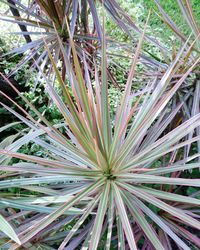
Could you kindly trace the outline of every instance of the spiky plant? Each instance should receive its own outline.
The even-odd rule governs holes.
[[[96,66],[95,83],[90,77],[85,60],[85,82],[78,60],[74,42],[70,39],[75,69],[74,73],[62,44],[59,45],[63,53],[69,81],[73,95],[73,99],[69,93],[69,89],[63,81],[48,48],[47,50],[58,80],[62,86],[63,96],[60,96],[50,82],[46,81],[46,89],[53,102],[63,115],[63,123],[52,126],[25,97],[18,92],[21,97],[32,109],[38,117],[37,121],[21,107],[17,106],[25,115],[20,114],[3,104],[1,105],[14,114],[30,128],[29,132],[24,131],[24,135],[19,139],[0,151],[2,161],[9,157],[21,159],[20,163],[9,165],[1,165],[0,170],[5,172],[0,183],[1,192],[0,211],[2,215],[0,223],[8,226],[0,228],[6,234],[1,235],[2,249],[90,249],[104,248],[109,249],[140,249],[142,245],[148,249],[169,250],[176,246],[183,249],[190,249],[190,244],[199,245],[199,238],[193,241],[191,237],[187,237],[189,227],[200,229],[200,223],[198,219],[198,211],[190,211],[190,206],[200,206],[200,200],[175,193],[173,188],[169,191],[166,187],[183,186],[200,187],[200,179],[173,177],[174,173],[198,168],[199,164],[194,161],[200,155],[196,154],[182,159],[182,147],[199,140],[199,136],[183,141],[182,139],[200,124],[200,114],[196,115],[168,133],[164,132],[183,104],[183,101],[169,113],[168,105],[174,94],[198,63],[200,59],[196,61],[182,77],[176,82],[172,88],[167,89],[188,52],[185,45],[158,83],[156,79],[149,83],[141,97],[133,103],[131,87],[144,35],[143,33],[138,45],[120,104],[116,112],[115,122],[111,121],[109,111],[108,86],[106,68],[106,56],[105,39],[103,35],[102,54],[102,65],[100,71]],[[39,145],[43,151],[43,157],[28,155],[17,152],[21,146],[30,142]],[[174,225],[173,221],[182,228],[186,228],[186,235],[178,233]],[[165,165],[158,166],[157,162],[165,156]],[[6,235],[16,242],[7,240]],[[175,154],[180,155],[177,162]],[[7,82],[17,91],[9,81]]]
[[[181,27],[179,27],[173,19],[173,18],[169,16],[167,12],[163,9],[162,5],[159,0],[154,0],[158,8],[160,17],[164,22],[172,31],[177,39],[178,39],[179,43],[184,43],[188,40],[190,44],[193,44],[185,60],[183,64],[180,68],[177,73],[179,76],[184,74],[195,60],[200,57],[200,27],[198,21],[195,17],[193,11],[192,4],[190,0],[176,0],[184,21],[188,30],[190,34],[190,39],[181,31]],[[175,96],[176,100],[182,100],[184,95],[190,93],[190,95],[185,102],[182,108],[182,114],[181,114],[183,121],[199,113],[200,109],[199,102],[200,104],[200,65],[198,65],[193,73],[194,73],[193,79],[187,80],[185,82]],[[188,138],[192,138],[193,132],[200,136],[200,129],[199,126],[196,130],[191,132],[188,136]],[[191,149],[190,145],[185,147],[185,157],[188,156]],[[198,141],[198,150],[200,153],[200,144]],[[195,38],[196,42],[192,43],[192,42]]]
[[[193,11],[191,0],[176,0],[177,3],[180,9],[183,19],[185,22],[190,33],[191,31],[193,38],[197,38],[197,42],[194,47],[196,50],[197,53],[200,43],[199,36],[200,28],[198,22],[195,18]],[[160,16],[165,23],[183,43],[187,41],[187,36],[176,23],[176,21],[173,21],[173,17],[171,18],[168,13],[164,10],[161,3],[160,4],[160,0],[154,0],[154,1],[158,8],[160,12]]]
[[[2,13],[0,19],[8,23],[9,22],[16,24],[24,28],[19,32],[13,32],[13,34],[28,37],[28,43],[16,48],[14,48],[5,55],[11,55],[24,54],[23,58],[13,71],[9,75],[11,75],[28,62],[37,68],[36,63],[46,70],[44,71],[51,73],[51,67],[49,63],[48,53],[45,49],[44,37],[54,58],[54,62],[63,62],[63,56],[59,44],[59,38],[67,52],[69,59],[71,56],[71,48],[69,42],[69,37],[65,20],[67,17],[72,37],[73,35],[78,56],[81,62],[83,60],[82,55],[84,51],[89,70],[93,71],[93,58],[99,58],[99,48],[102,38],[102,33],[101,22],[98,15],[98,8],[102,5],[112,19],[114,23],[126,33],[131,40],[130,45],[118,42],[116,37],[112,38],[107,37],[107,43],[112,48],[113,46],[127,51],[127,53],[133,52],[135,41],[136,43],[135,33],[140,34],[142,33],[139,28],[126,13],[115,0],[95,1],[88,0],[78,1],[74,0],[66,1],[62,0],[54,1],[38,0],[31,1],[26,4],[18,0],[12,0],[8,1],[4,0],[0,0],[2,2],[8,5],[12,10],[16,10],[19,15],[6,15]],[[167,53],[167,49],[159,45],[155,38],[145,35],[145,39],[151,42]],[[153,66],[159,67],[160,63],[144,55],[144,62],[152,65]],[[62,75],[65,76],[65,64],[62,64]]]

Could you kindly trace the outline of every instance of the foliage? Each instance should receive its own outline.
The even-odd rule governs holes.
[[[51,4],[45,1],[38,1],[46,11],[45,22],[50,19],[51,30],[56,35],[51,43],[47,42],[47,32],[42,47],[36,53],[44,53],[50,69],[57,76],[53,86],[54,79],[43,74],[43,69],[38,67],[38,77],[43,80],[41,85],[29,83],[36,91],[22,95],[6,77],[2,76],[21,98],[20,102],[11,100],[15,108],[2,104],[4,108],[17,117],[24,125],[13,123],[0,128],[0,133],[15,126],[21,126],[15,135],[9,136],[0,143],[0,186],[2,190],[0,204],[0,223],[3,233],[0,232],[0,246],[4,249],[84,249],[126,249],[200,249],[198,234],[200,227],[199,194],[200,178],[199,174],[200,120],[199,107],[200,85],[198,77],[199,66],[198,45],[198,33],[193,32],[193,36],[188,39],[188,33],[183,29],[185,40],[180,33],[174,32],[181,38],[176,45],[184,44],[181,50],[174,49],[172,54],[164,58],[157,43],[144,33],[149,32],[147,24],[136,48],[129,73],[123,70],[124,62],[126,67],[130,64],[127,55],[130,48],[128,43],[126,52],[118,50],[127,60],[117,62],[123,67],[121,71],[115,68],[117,60],[110,57],[111,51],[115,53],[115,47],[106,53],[106,40],[109,47],[108,37],[100,31],[96,41],[101,41],[102,52],[98,43],[98,52],[102,62],[100,67],[98,60],[94,60],[93,71],[89,68],[86,45],[80,54],[79,41],[73,31],[69,32],[63,15],[62,19],[67,37],[67,42],[63,37],[58,16],[49,14],[49,7],[57,11],[61,0]],[[131,19],[115,5],[110,5],[113,1],[105,1],[105,7],[115,21],[127,34],[122,33],[119,29],[113,30],[114,35],[120,35],[121,41],[133,39],[132,28],[140,34]],[[81,22],[73,24],[73,14],[68,16],[69,29],[74,26],[79,32],[83,26],[82,14],[79,17]],[[55,41],[61,56],[62,66],[51,46]],[[108,32],[112,35],[112,27],[116,26],[110,20],[106,22]],[[145,51],[154,58],[145,61]],[[110,72],[115,79],[114,86],[110,84]],[[72,52],[71,58],[66,51],[66,43]],[[128,74],[126,84],[121,80]],[[69,1],[73,10],[73,1]],[[153,48],[147,41],[153,42]],[[65,69],[67,74],[67,79],[65,79]],[[168,4],[161,0],[161,4]],[[126,2],[122,7],[126,9]],[[33,22],[34,18],[27,20]]]
[[[0,170],[6,171],[0,184],[2,200],[0,200],[1,212],[7,220],[11,220],[20,242],[6,242],[6,237],[2,236],[4,242],[3,249],[17,249],[21,245],[26,248],[37,249],[62,249],[66,246],[70,249],[84,248],[97,249],[98,245],[110,249],[119,248],[123,250],[127,244],[130,249],[136,249],[141,246],[158,249],[171,249],[174,244],[184,249],[190,249],[190,245],[200,247],[200,241],[190,233],[188,227],[199,229],[198,212],[193,207],[200,205],[199,199],[185,195],[174,193],[174,187],[179,186],[200,187],[200,179],[180,178],[181,171],[198,168],[200,164],[193,161],[200,155],[196,154],[185,157],[182,148],[198,141],[200,136],[184,138],[200,125],[200,114],[195,115],[180,125],[175,122],[173,128],[168,132],[169,126],[174,117],[178,114],[185,101],[175,104],[171,101],[173,96],[196,66],[200,59],[191,64],[187,72],[177,78],[177,73],[191,48],[187,44],[181,49],[172,63],[159,80],[155,77],[151,77],[148,85],[143,89],[143,93],[135,100],[135,95],[131,93],[132,82],[144,37],[144,33],[138,43],[126,84],[119,105],[115,114],[115,123],[111,122],[108,92],[108,83],[105,36],[103,33],[102,52],[102,63],[100,68],[96,64],[95,83],[90,76],[86,61],[83,62],[85,78],[79,62],[73,39],[69,38],[72,50],[74,70],[71,66],[64,48],[60,42],[60,49],[63,53],[71,94],[69,88],[63,80],[49,49],[47,51],[60,86],[62,86],[62,96],[43,74],[46,83],[45,87],[52,101],[56,105],[63,117],[64,122],[52,125],[22,94],[18,94],[32,110],[36,116],[31,116],[21,107],[24,116],[3,105],[8,110],[15,115],[30,128],[18,139],[5,148],[0,150],[3,160],[11,156],[22,160],[18,163],[12,165],[6,164],[1,166]],[[44,148],[45,157],[19,153],[19,148],[30,141]],[[29,190],[37,192],[27,197],[8,190],[15,187],[21,190]],[[155,166],[159,159],[162,163],[160,167]],[[168,88],[173,79],[174,85]],[[7,82],[17,91],[9,81]],[[7,211],[7,207],[13,208]],[[14,178],[10,172],[15,174]]]
[[[27,54],[22,63],[20,63],[19,67],[28,61],[35,59],[34,65],[36,68],[36,63],[46,69],[49,62],[47,53],[44,49],[45,47],[45,43],[49,44],[49,49],[54,53],[52,53],[57,64],[58,60],[63,60],[62,54],[59,48],[58,37],[59,36],[62,43],[68,52],[68,56],[70,57],[71,49],[68,42],[68,34],[65,19],[66,18],[69,24],[70,31],[75,39],[79,57],[81,58],[84,50],[86,59],[91,67],[91,62],[98,52],[98,48],[101,41],[101,30],[100,21],[98,18],[95,2],[90,0],[77,2],[73,1],[68,2],[59,0],[55,2],[42,1],[31,1],[28,5],[20,2],[22,1],[8,1],[0,0],[3,2],[7,3],[10,7],[15,9],[21,13],[23,17],[15,16],[9,16],[3,15],[2,20],[24,26],[27,31],[15,32],[13,33],[17,35],[33,37],[31,41],[27,44],[18,48],[11,50],[9,54],[18,54],[27,52]],[[110,0],[105,0],[105,7],[118,24],[120,18],[117,13],[121,11],[120,7],[115,0],[112,4]],[[65,71],[64,64],[63,65],[63,71]],[[114,41],[110,41],[112,46],[113,42]]]
[[[171,42],[175,43],[176,42],[176,38],[174,32],[169,28],[166,25],[160,18],[156,13],[159,13],[159,10],[155,2],[155,0],[142,0],[142,1],[144,5],[144,9],[143,16],[140,17],[144,19],[147,14],[147,10],[151,8],[152,9],[156,11],[152,13],[152,14],[150,22],[150,26],[151,26],[153,32],[160,37],[164,43],[169,44],[167,45],[171,47]],[[171,0],[166,1],[162,0],[160,0],[160,3],[163,8],[166,12],[177,25],[181,30],[187,37],[190,35],[191,31],[184,19],[177,1]],[[198,6],[198,0],[190,0],[191,4],[195,20],[196,20],[199,25],[200,25],[199,19],[200,15],[200,14]]]
[[[23,92],[27,99],[32,102],[37,109],[43,114],[45,111],[46,116],[51,122],[56,123],[62,118],[56,107],[48,101],[48,97],[45,93],[43,82],[36,83],[37,77],[37,72],[32,69],[27,65],[22,66],[11,78],[15,85],[21,93]],[[0,63],[0,71],[6,75],[15,68],[22,58],[20,55],[13,57],[8,56],[1,58]],[[0,114],[2,118],[0,122],[0,127],[10,123],[16,121],[16,117],[11,115],[4,107],[0,107]],[[8,128],[1,132],[1,141],[7,136],[11,134],[15,131],[23,130],[24,126],[21,124],[16,124],[18,125]],[[9,84],[7,89],[0,85],[0,91],[4,90],[4,93],[6,89],[6,94],[13,98],[16,97],[17,102],[21,105],[25,105],[23,101],[18,98],[18,95],[14,92],[11,93],[12,88],[9,88]],[[2,40],[1,43],[1,52],[5,53],[8,51],[7,44],[8,41]],[[33,116],[34,114],[26,104],[26,110]],[[12,108],[16,109],[9,100],[6,104],[12,105]],[[1,81],[0,84],[3,85],[7,85],[5,81]],[[2,97],[4,103],[7,99],[0,95],[1,99]],[[28,148],[24,147],[23,151],[24,149],[27,153]],[[29,149],[31,153],[30,146],[29,148]]]

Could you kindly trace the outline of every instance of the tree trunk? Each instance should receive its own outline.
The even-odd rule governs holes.
[[[21,18],[20,14],[17,8],[16,7],[15,9],[16,5],[14,1],[12,0],[7,0],[7,1],[10,5],[10,11],[11,11],[13,16],[16,17],[17,17]],[[27,43],[28,43],[32,42],[31,37],[29,35],[25,34],[24,33],[24,37]],[[22,32],[28,32],[26,26],[21,24],[19,24],[19,26]],[[14,5],[15,7],[13,7]]]

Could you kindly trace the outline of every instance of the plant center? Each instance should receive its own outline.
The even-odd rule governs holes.
[[[116,178],[116,176],[114,176],[111,170],[106,171],[104,172],[104,176],[109,180],[115,180]]]

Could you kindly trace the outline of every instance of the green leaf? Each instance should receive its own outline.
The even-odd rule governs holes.
[[[116,184],[112,183],[113,188],[114,190],[115,196],[115,200],[116,204],[120,219],[121,220],[124,231],[125,234],[130,248],[132,250],[137,250],[137,248],[135,240],[132,229],[130,222],[128,218],[128,216],[127,212],[125,208],[125,206],[120,193],[120,190]]]
[[[154,231],[153,232],[152,228],[147,221],[139,206],[134,205],[136,204],[131,203],[128,197],[125,197],[127,196],[123,194],[124,199],[130,211],[133,216],[133,217],[136,221],[137,225],[142,228],[142,229],[155,248],[155,249],[160,250],[165,250],[165,249],[162,244],[158,238],[158,237]]]
[[[113,194],[112,185],[110,188],[109,200],[108,215],[108,229],[106,242],[105,247],[106,250],[110,250],[111,240],[112,234],[112,230],[114,218],[114,198]]]
[[[121,250],[125,250],[125,242],[124,233],[121,220],[119,214],[116,216],[117,229],[118,241],[118,249]]]
[[[0,230],[7,235],[7,236],[18,244],[21,245],[21,243],[17,235],[14,230],[11,226],[1,214],[0,217]]]
[[[93,191],[100,187],[104,182],[105,181],[104,179],[100,179],[92,184],[76,195],[69,201],[68,201],[58,208],[57,210],[45,217],[41,220],[32,228],[21,238],[21,242],[24,243],[28,241],[34,236],[49,225],[60,216],[70,209],[71,207],[83,198],[88,194]]]
[[[172,193],[171,192],[167,192],[159,190],[156,190],[152,188],[142,187],[133,187],[139,191],[141,190],[161,199],[168,200],[176,202],[186,203],[195,205],[199,205],[200,207],[200,200],[194,198],[181,195]],[[187,190],[191,189],[193,187],[189,187]]]
[[[108,153],[110,145],[111,135],[110,117],[109,112],[108,92],[108,88],[107,69],[106,50],[105,28],[105,14],[103,11],[103,27],[102,46],[102,53],[101,72],[101,79],[102,83],[101,92],[101,102],[102,120],[103,136],[105,149],[107,157],[108,157]]]
[[[156,198],[152,195],[150,195],[144,191],[139,191],[134,187],[128,184],[125,184],[119,183],[120,187],[121,186],[130,192],[136,195],[137,197],[146,201],[165,211],[191,226],[196,228],[200,230],[200,222],[195,219],[187,214],[184,210],[179,209],[172,206]]]
[[[98,208],[97,213],[92,230],[91,238],[90,242],[90,246],[89,249],[97,249],[98,244],[100,239],[101,233],[101,232],[103,225],[105,214],[107,210],[107,206],[108,202],[110,187],[110,182],[108,179],[105,184],[105,186],[101,196]]]
[[[86,219],[90,214],[95,207],[99,201],[100,196],[99,195],[93,199],[88,205],[88,206],[82,216],[81,216],[73,227],[68,234],[64,240],[59,247],[58,250],[62,250],[67,244],[69,241],[81,226],[84,222]]]
[[[177,178],[167,177],[157,176],[145,174],[135,174],[129,173],[125,174],[121,173],[122,174],[116,174],[116,176],[118,176],[121,181],[125,181],[135,183],[144,183],[161,184],[178,185],[189,186],[193,186],[200,187],[200,179],[191,179]]]
[[[129,194],[129,198],[134,200],[142,211],[146,214],[167,234],[180,246],[185,250],[190,250],[190,248],[174,233],[168,225],[164,223],[163,219],[159,217],[156,213],[152,212],[150,208],[146,206],[143,202],[139,200],[136,196],[130,195],[130,192]]]

